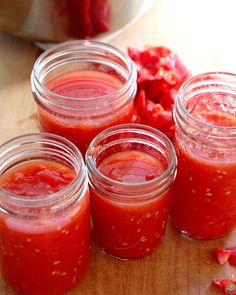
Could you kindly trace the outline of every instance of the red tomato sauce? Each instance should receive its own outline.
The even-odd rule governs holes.
[[[109,106],[104,106],[107,111],[105,115],[97,115],[96,107],[89,110],[85,108],[84,111],[76,109],[77,99],[82,98],[84,99],[84,108],[88,103],[93,104],[88,100],[106,95],[113,94],[122,86],[123,82],[119,79],[109,74],[97,71],[79,71],[81,72],[70,73],[54,80],[47,84],[46,87],[55,93],[65,96],[67,99],[66,103],[70,105],[71,108],[76,107],[73,109],[62,109],[58,107],[49,110],[40,105],[38,108],[38,114],[40,125],[40,129],[43,131],[53,133],[65,137],[74,143],[80,150],[83,155],[84,155],[89,144],[96,135],[103,130],[114,125],[131,122],[132,103],[129,104],[121,110],[117,111],[115,103]],[[60,102],[64,100],[60,98]],[[68,102],[68,97],[71,100]]]
[[[38,161],[33,163],[31,162],[9,171],[2,176],[0,180],[0,187],[16,195],[25,196],[40,196],[54,193],[60,190],[66,186],[73,180],[75,176],[75,172],[70,168],[61,164],[50,161],[44,162]]]
[[[0,213],[0,253],[1,271],[4,278],[15,290],[21,294],[28,295],[54,295],[63,294],[78,284],[88,268],[90,236],[89,197],[88,192],[83,201],[79,206],[55,214],[50,216],[41,214],[38,218],[34,217],[33,218]],[[35,198],[39,196],[50,194],[59,191],[69,184],[75,178],[75,171],[69,167],[52,161],[31,161],[31,162],[18,165],[7,172],[0,177],[0,187],[9,192],[22,196]]]
[[[236,225],[236,156],[235,151],[228,151],[210,148],[207,149],[198,144],[193,147],[189,143],[185,143],[185,149],[177,139],[175,143],[178,160],[178,173],[174,184],[171,211],[171,217],[176,227],[185,233],[196,238],[210,239],[223,237],[233,229]],[[199,104],[193,105],[192,114],[203,122],[213,126],[232,127],[236,127],[236,117],[232,115],[216,109],[211,111],[211,106],[202,100]]]
[[[91,37],[96,35],[101,32],[105,32],[110,30],[111,24],[111,9],[110,0],[69,0],[65,1],[61,1],[64,6],[60,11],[62,16],[67,16],[69,24],[68,27],[68,33],[69,33],[78,39],[83,39],[87,37]],[[57,5],[61,4],[59,2]]]
[[[113,200],[108,196],[104,196],[98,192],[92,189],[92,208],[94,232],[95,239],[104,250],[114,256],[122,258],[137,258],[145,256],[151,253],[159,243],[165,231],[169,202],[169,191],[149,200],[145,200],[137,202],[127,201],[123,195],[123,200],[117,201]],[[112,179],[127,184],[145,182],[159,176],[165,171],[166,167],[157,158],[145,153],[137,151],[125,151],[113,154],[104,159],[99,166],[100,172]]]

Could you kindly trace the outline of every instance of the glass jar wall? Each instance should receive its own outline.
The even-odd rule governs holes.
[[[174,147],[166,136],[157,130],[147,126],[136,124],[124,124],[107,129],[98,135],[92,142],[86,154],[86,160],[91,188],[91,206],[93,221],[93,232],[96,241],[104,251],[116,257],[126,259],[143,257],[153,252],[160,242],[164,234],[166,226],[171,194],[171,186],[175,177],[176,169],[176,161]]]
[[[212,72],[214,73],[205,73],[194,77],[184,83],[178,94],[175,107],[176,137],[175,143],[178,161],[178,171],[176,180],[174,185],[171,209],[171,218],[175,226],[182,232],[195,238],[206,239],[213,239],[222,237],[235,228],[236,224],[236,105],[236,75],[228,73]]]
[[[37,103],[38,117],[40,125],[40,130],[47,132],[54,133],[65,137],[74,143],[84,155],[89,144],[94,137],[101,131],[113,125],[130,122],[133,106],[133,102],[136,92],[136,70],[134,65],[128,56],[121,51],[107,44],[91,41],[73,41],[60,44],[46,51],[39,57],[34,66],[32,73],[32,92]]]
[[[0,195],[1,199],[0,206],[0,240],[1,272],[3,277],[12,288],[21,294],[34,295],[56,295],[63,294],[78,284],[87,271],[90,254],[90,217],[88,184],[85,166],[81,155],[77,148],[68,141],[58,136],[44,133],[36,133],[21,136],[13,139],[0,146]]]

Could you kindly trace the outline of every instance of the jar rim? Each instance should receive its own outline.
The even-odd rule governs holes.
[[[103,180],[113,185],[117,185],[129,188],[133,188],[138,186],[143,187],[149,186],[157,182],[162,183],[168,176],[172,174],[175,169],[177,164],[177,160],[175,150],[173,145],[169,138],[164,134],[160,131],[152,127],[146,125],[134,123],[128,124],[122,124],[111,127],[99,133],[93,140],[90,144],[89,148],[87,150],[85,158],[86,158],[86,163],[88,167],[88,170],[93,170],[95,175],[97,175]],[[149,135],[153,138],[155,138],[166,144],[168,149],[169,149],[172,156],[167,168],[161,175],[154,178],[150,180],[135,183],[121,182],[110,178],[101,173],[95,164],[92,156],[94,156],[93,151],[94,146],[100,141],[104,139],[108,136],[114,134],[114,132],[119,130],[121,134],[123,132],[133,132],[137,131],[141,134]]]
[[[183,116],[188,118],[197,125],[205,126],[205,127],[214,129],[215,128],[220,131],[230,130],[231,131],[236,131],[236,126],[227,126],[213,125],[209,123],[202,121],[198,118],[192,115],[185,107],[182,99],[184,96],[186,88],[192,83],[197,80],[201,78],[202,82],[205,77],[213,76],[214,77],[222,76],[231,77],[235,80],[235,84],[236,86],[236,74],[228,72],[218,71],[210,71],[212,72],[207,72],[196,75],[186,80],[181,86],[176,97],[175,109],[174,114],[175,123],[177,124],[176,115],[177,109]],[[236,88],[235,90],[235,95],[236,93]]]
[[[15,194],[4,189],[0,186],[0,193],[2,197],[15,204],[20,204],[28,206],[31,208],[35,208],[35,205],[41,206],[49,204],[55,204],[55,208],[62,206],[64,204],[60,204],[57,207],[57,202],[61,200],[63,201],[66,196],[71,193],[72,187],[77,187],[77,190],[84,191],[87,183],[88,183],[86,170],[84,162],[81,154],[77,147],[67,139],[57,135],[49,133],[43,132],[34,132],[17,136],[7,141],[0,145],[0,154],[1,158],[6,155],[8,151],[12,151],[16,147],[20,147],[20,145],[33,144],[33,140],[36,138],[40,139],[46,138],[43,142],[43,140],[39,143],[45,144],[49,143],[52,144],[56,143],[57,144],[60,142],[67,147],[67,151],[69,150],[75,154],[73,158],[77,160],[76,165],[77,171],[75,170],[76,174],[73,180],[66,186],[60,190],[56,192],[50,194],[44,195],[40,195],[35,197],[23,196]],[[82,194],[77,198],[79,199],[84,194]],[[5,210],[4,206],[0,208]]]
[[[111,97],[115,95],[118,96],[129,89],[130,87],[137,78],[137,71],[135,65],[132,61],[128,55],[127,55],[121,50],[109,44],[97,41],[89,40],[77,40],[73,41],[69,41],[65,42],[55,45],[44,52],[39,56],[35,62],[31,75],[31,82],[34,87],[47,96],[55,96],[68,103],[57,102],[58,105],[70,107],[69,102],[74,101],[80,102],[89,101],[89,102],[98,101]],[[124,82],[120,88],[107,94],[95,97],[90,97],[89,100],[85,97],[71,97],[60,94],[49,89],[42,84],[39,79],[40,69],[41,64],[48,58],[53,60],[57,54],[62,55],[62,53],[75,52],[85,52],[91,50],[95,52],[99,52],[99,50],[107,51],[126,63],[129,72],[127,80]],[[95,107],[91,103],[91,108]],[[73,105],[73,109],[77,107]]]

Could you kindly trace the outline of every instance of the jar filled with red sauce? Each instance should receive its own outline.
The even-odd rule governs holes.
[[[224,236],[236,227],[236,75],[228,73],[214,72],[212,73],[205,73],[194,77],[184,83],[178,94],[176,101],[175,110],[176,134],[175,143],[178,161],[178,171],[173,190],[173,195],[170,214],[174,225],[183,233],[195,238],[204,239],[216,239]]]
[[[21,136],[11,140],[0,146],[0,261],[1,273],[6,282],[19,294],[28,295],[60,295],[70,290],[78,284],[87,271],[90,255],[90,217],[88,184],[86,171],[82,156],[77,148],[68,141],[58,136],[44,133],[35,133]]]
[[[86,154],[86,160],[91,188],[91,206],[93,222],[93,231],[95,240],[104,251],[117,258],[128,259],[141,258],[153,252],[160,242],[164,234],[166,226],[171,192],[171,186],[175,177],[176,169],[176,161],[174,148],[172,144],[166,136],[157,130],[147,126],[136,124],[125,124],[112,127],[99,134],[91,143]]]
[[[93,41],[71,41],[56,46],[46,51],[37,59],[32,72],[32,89],[33,95],[37,104],[38,117],[41,131],[53,133],[65,137],[74,143],[84,155],[88,146],[93,138],[101,131],[113,125],[130,122],[133,105],[133,100],[136,93],[136,70],[134,65],[130,58],[120,50],[109,45]]]

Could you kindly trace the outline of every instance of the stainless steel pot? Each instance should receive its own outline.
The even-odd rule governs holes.
[[[73,39],[81,39],[87,37],[89,38],[94,36],[91,35],[85,36],[77,34],[70,29],[77,25],[81,25],[81,18],[86,17],[86,10],[85,8],[81,15],[81,12],[77,4],[78,16],[76,10],[72,11],[68,11],[68,1],[73,2],[78,4],[80,2],[94,4],[94,1],[100,4],[100,8],[97,5],[97,9],[101,9],[101,4],[107,1],[105,0],[34,0],[0,0],[0,30],[19,37],[35,41],[54,42],[63,41]],[[109,4],[111,9],[111,26],[109,31],[109,35],[113,34],[130,24],[136,19],[149,7],[153,0],[107,0]],[[104,14],[109,12],[97,11],[97,13],[102,13],[101,20],[104,20]],[[95,29],[99,34],[99,29],[95,27]],[[106,34],[102,34],[102,36],[107,36],[107,32]],[[77,27],[77,32],[81,29]]]

